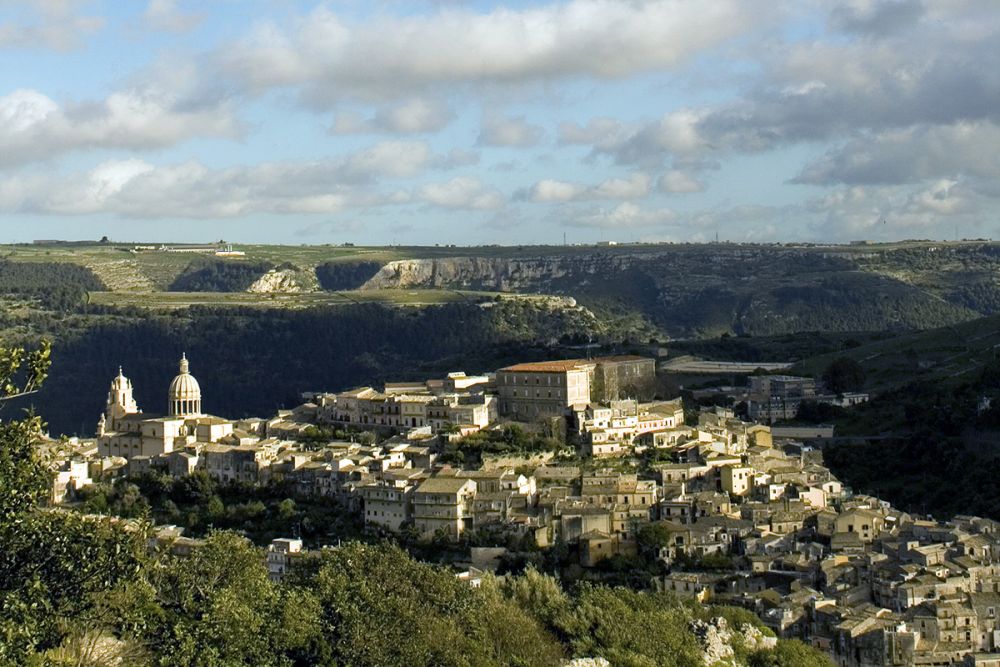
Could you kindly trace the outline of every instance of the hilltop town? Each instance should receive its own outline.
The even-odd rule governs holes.
[[[201,388],[184,356],[164,398],[165,415],[144,411],[135,401],[133,384],[121,370],[111,383],[94,439],[46,442],[54,474],[50,502],[72,508],[93,484],[154,474],[180,479],[202,473],[222,484],[283,485],[298,497],[327,498],[375,534],[400,535],[468,553],[456,575],[474,586],[485,571],[495,570],[516,545],[537,550],[565,549],[567,565],[579,573],[599,575],[644,559],[657,567],[644,586],[688,599],[739,606],[754,612],[780,638],[799,638],[827,652],[843,667],[961,664],[980,667],[1000,665],[1000,522],[960,514],[945,522],[901,512],[878,498],[853,493],[823,465],[822,450],[813,446],[809,430],[771,426],[772,419],[796,408],[802,396],[824,396],[813,379],[777,375],[751,378],[749,411],[758,421],[742,421],[727,407],[692,409],[679,399],[653,400],[656,363],[639,355],[517,363],[480,376],[456,372],[428,380],[305,394],[303,404],[267,418],[231,420],[204,412]],[[281,580],[319,544],[307,545],[289,528],[288,536],[270,542],[266,558],[272,580]],[[160,547],[187,554],[202,542],[175,525],[157,526]],[[848,407],[863,396],[826,396]]]

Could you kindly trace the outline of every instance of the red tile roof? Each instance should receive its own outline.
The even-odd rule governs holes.
[[[562,360],[524,363],[516,364],[499,370],[503,372],[539,372],[562,373],[592,364],[590,362],[580,359],[574,360]]]

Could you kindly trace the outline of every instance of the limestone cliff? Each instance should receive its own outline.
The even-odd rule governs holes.
[[[382,267],[374,276],[362,285],[361,289],[412,288],[437,288],[441,287],[506,291],[537,291],[540,285],[572,277],[584,281],[597,274],[624,270],[634,263],[635,257],[627,255],[594,256],[559,256],[528,258],[462,257],[427,259],[409,259],[390,262]]]
[[[256,280],[246,291],[253,293],[294,293],[307,291],[307,287],[303,285],[298,271],[290,268],[272,269]]]
[[[509,251],[492,255],[402,259],[384,264],[360,289],[421,288],[465,289],[570,296],[586,307],[607,313],[636,315],[673,337],[715,337],[723,334],[778,335],[804,331],[899,331],[944,326],[1000,311],[1000,286],[991,279],[1000,266],[1000,251],[988,245],[939,250],[884,251],[877,258],[844,250],[722,244],[707,246],[622,247],[595,249],[571,248],[530,256]]]

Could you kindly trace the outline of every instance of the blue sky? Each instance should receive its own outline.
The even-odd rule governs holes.
[[[48,238],[308,243],[409,244],[541,243],[618,241],[802,241],[995,236],[1000,220],[1000,10],[994,0],[797,0],[570,0],[547,2],[217,0],[194,1],[0,0],[0,243]]]

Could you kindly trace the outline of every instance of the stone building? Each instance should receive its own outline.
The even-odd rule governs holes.
[[[564,416],[574,406],[584,407],[591,402],[591,387],[595,363],[583,360],[563,360],[516,364],[499,370],[496,376],[496,385],[500,400],[499,413],[521,421],[529,421],[539,418]]]

